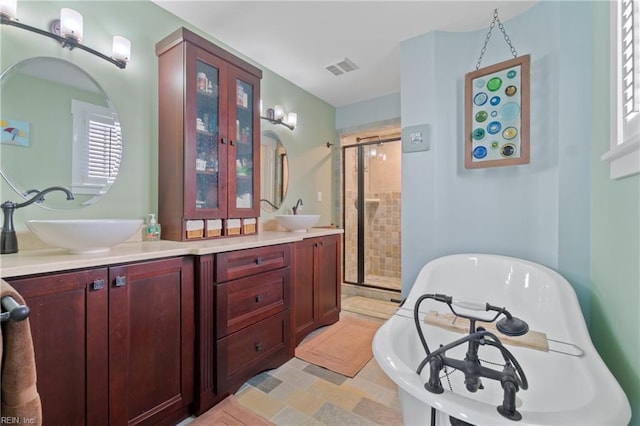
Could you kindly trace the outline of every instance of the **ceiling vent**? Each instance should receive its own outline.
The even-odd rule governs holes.
[[[331,65],[326,67],[327,70],[336,76],[343,74],[343,71],[335,65]]]
[[[330,72],[336,76],[338,76],[344,73],[354,71],[360,68],[352,61],[348,58],[346,56],[344,60],[333,65],[330,65],[325,68]]]

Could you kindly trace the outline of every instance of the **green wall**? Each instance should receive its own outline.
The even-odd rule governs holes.
[[[69,7],[81,12],[84,22],[84,44],[106,54],[110,54],[112,35],[123,35],[132,41],[131,61],[124,71],[84,51],[63,49],[55,41],[27,31],[3,25],[0,29],[0,66],[3,71],[18,61],[37,56],[47,56],[65,59],[83,68],[96,80],[109,95],[120,117],[123,131],[124,157],[119,177],[107,195],[95,205],[72,211],[48,211],[33,205],[16,211],[14,215],[16,230],[25,230],[24,220],[51,218],[144,218],[148,212],[157,212],[157,177],[158,137],[157,105],[158,97],[157,58],[155,54],[155,44],[180,26],[187,27],[233,53],[238,54],[223,43],[210,37],[149,1],[120,2],[100,1],[61,2],[55,1],[19,1],[17,14],[21,22],[46,30],[50,20],[58,17],[60,8]],[[289,210],[299,197],[305,201],[305,213],[321,213],[321,223],[333,222],[331,201],[335,196],[332,185],[330,153],[324,144],[335,137],[335,111],[333,107],[244,56],[243,58],[263,69],[262,97],[264,108],[280,103],[288,110],[298,112],[298,125],[294,131],[262,121],[262,130],[270,129],[277,132],[289,153],[291,179],[288,194],[283,207],[278,213]],[[0,190],[2,200],[17,200],[17,196],[3,181]],[[316,202],[318,192],[322,192],[322,202]],[[267,219],[274,214],[263,212],[262,218]]]
[[[610,133],[609,120],[593,120],[591,126],[594,137],[591,152],[591,247],[592,313],[590,332],[595,345],[609,368],[625,391],[632,406],[632,425],[640,426],[640,176],[636,175],[616,180],[610,180],[608,163],[603,163],[599,157],[609,150]],[[609,86],[610,76],[609,63],[609,2],[598,2],[595,6],[593,76],[593,117],[609,117]]]

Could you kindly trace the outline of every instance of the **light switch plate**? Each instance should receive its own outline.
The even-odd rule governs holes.
[[[427,124],[421,124],[423,125],[409,126],[402,129],[402,152],[409,152],[426,151],[430,150],[430,144],[428,132],[429,128]]]

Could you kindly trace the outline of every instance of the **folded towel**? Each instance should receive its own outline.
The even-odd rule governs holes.
[[[42,411],[40,398],[36,386],[37,378],[33,345],[28,318],[22,321],[16,322],[11,320],[3,322],[1,329],[0,357],[2,361],[1,370],[1,404],[0,411],[4,419],[9,418],[14,423],[19,424],[42,425]],[[24,304],[24,300],[21,295],[6,282],[0,279],[0,299],[5,296],[11,296],[20,304]]]

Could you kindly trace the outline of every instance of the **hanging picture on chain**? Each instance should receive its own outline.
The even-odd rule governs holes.
[[[470,169],[525,164],[529,164],[529,109],[530,55],[525,55],[468,73],[465,77],[465,168]]]

